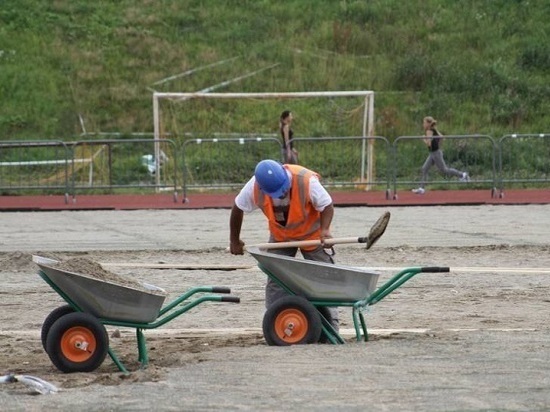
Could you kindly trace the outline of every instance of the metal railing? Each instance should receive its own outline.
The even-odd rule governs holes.
[[[179,161],[179,154],[174,142],[168,139],[155,140],[151,139],[104,139],[79,141],[71,143],[73,157],[71,163],[71,192],[75,197],[77,191],[98,191],[106,190],[110,192],[116,189],[128,189],[132,188],[142,190],[155,189],[155,191],[172,190],[175,200],[177,196]],[[80,170],[79,165],[75,160],[78,156],[90,159],[90,168],[84,173]],[[161,148],[161,156],[157,159],[154,155],[155,146],[158,142]],[[156,178],[159,172],[161,178]]]
[[[0,141],[0,192],[5,193],[10,193],[14,191],[19,191],[49,193],[53,191],[61,191],[68,196],[69,175],[68,169],[71,161],[71,151],[67,144],[61,141],[43,140],[35,141]],[[73,159],[73,162],[81,162],[85,165],[86,159]]]
[[[184,201],[187,201],[187,191],[195,189],[214,189],[232,190],[238,187],[242,187],[250,178],[258,161],[268,158],[277,159],[281,157],[281,141],[274,137],[259,137],[235,138],[223,138],[189,139],[185,141],[182,147],[183,161],[183,191]]]
[[[163,157],[157,161],[151,156],[156,141],[152,139],[105,139],[68,142],[52,141],[40,141],[0,142],[0,190],[5,194],[16,192],[39,192],[43,193],[62,192],[67,203],[70,195],[74,198],[77,192],[99,193],[112,192],[116,189],[124,190],[133,189],[162,191],[171,189],[177,199],[178,176],[179,164],[179,152],[171,140],[162,139],[161,143]],[[160,174],[160,179],[155,178],[158,170]]]
[[[190,191],[234,190],[243,186],[251,176],[258,161],[267,158],[282,160],[281,140],[275,136],[219,137],[204,139],[194,138],[175,141],[170,139],[130,138],[122,134],[119,138],[94,140],[90,139],[66,142],[57,140],[13,141],[0,141],[0,191],[3,196],[18,193],[64,194],[66,203],[69,195],[75,197],[77,193],[133,193],[171,191],[176,202],[178,190],[182,189],[184,202]],[[420,182],[421,168],[428,154],[422,136],[399,136],[391,144],[387,138],[379,136],[370,137],[353,136],[349,137],[304,137],[292,139],[299,154],[299,163],[319,173],[326,187],[360,190],[384,191],[387,199],[397,199],[397,190],[409,190]],[[426,184],[433,189],[469,188],[478,189],[490,189],[492,197],[503,196],[505,187],[550,187],[550,134],[512,134],[502,136],[498,142],[489,135],[457,135],[445,136],[442,145],[447,166],[468,172],[471,178],[467,186],[456,179],[444,176],[435,168],[431,169],[430,179]],[[366,155],[366,148],[370,146],[372,157]],[[157,160],[154,150],[159,147],[160,151]],[[372,175],[364,174],[367,169],[373,171]]]
[[[362,136],[353,136],[349,137],[307,137],[291,139],[299,155],[299,163],[317,172],[321,175],[324,185],[328,187],[340,187],[364,190],[371,190],[382,189],[388,191],[392,180],[391,145],[385,137],[379,136],[366,137]],[[368,175],[368,149],[369,145],[372,153],[373,171],[372,175]]]
[[[499,153],[496,141],[489,135],[445,135],[440,142],[446,166],[462,172],[466,172],[471,177],[467,187],[481,189],[486,188],[491,191],[491,197],[495,196],[497,184],[497,166]],[[423,141],[426,136],[400,136],[393,141],[393,199],[397,198],[398,187],[408,190],[422,183],[422,168],[429,154],[426,145]],[[453,188],[463,186],[460,180],[444,174],[433,164],[429,174],[429,180],[423,183],[437,189]]]
[[[550,134],[546,133],[539,134],[512,134],[503,136],[499,141],[499,162],[498,183],[499,197],[504,197],[504,186],[511,187],[511,186],[527,188],[537,185],[545,184],[550,187]],[[526,170],[532,171],[527,174]]]

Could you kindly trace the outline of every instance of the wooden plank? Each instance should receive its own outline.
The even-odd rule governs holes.
[[[228,271],[237,270],[244,270],[257,268],[257,265],[236,265],[214,264],[195,264],[173,263],[148,263],[118,262],[114,263],[110,262],[103,262],[102,266],[129,268],[162,269],[197,270],[224,270]],[[550,268],[544,268],[520,267],[517,268],[505,267],[456,267],[450,266],[450,272],[459,272],[488,273],[492,272],[509,273],[542,274],[550,274]],[[370,271],[388,271],[397,272],[407,267],[359,267],[359,269]]]
[[[113,263],[109,262],[99,263],[103,266],[113,267],[130,268],[160,269],[196,270],[225,270],[229,271],[234,270],[242,270],[254,268],[256,266],[248,265],[235,265],[213,264],[193,264],[171,263],[144,263],[122,262]]]
[[[450,272],[462,272],[485,273],[499,272],[502,273],[513,273],[536,274],[550,274],[550,268],[543,268],[519,267],[515,268],[511,267],[462,267],[450,266]],[[400,271],[408,267],[413,267],[412,266],[394,267],[357,267],[360,269],[370,271]]]
[[[220,336],[224,337],[241,336],[257,336],[259,337],[263,335],[262,328],[249,328],[214,328],[208,329],[186,328],[171,329],[167,328],[150,329],[146,331],[147,337],[184,337],[188,338],[193,337],[211,337]],[[371,336],[377,335],[386,336],[394,334],[420,334],[448,332],[463,333],[481,332],[512,333],[516,333],[537,332],[540,328],[439,328],[435,329],[425,328],[369,328],[368,331]],[[1,334],[8,337],[40,339],[40,330],[34,329],[26,329],[24,330],[3,330]],[[341,328],[339,332],[343,337],[355,337],[355,330],[351,328]],[[132,337],[135,335],[135,331],[128,328],[120,328],[121,335]],[[109,332],[117,327],[113,326],[107,326]]]

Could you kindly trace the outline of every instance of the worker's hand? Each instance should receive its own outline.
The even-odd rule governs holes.
[[[326,229],[328,230],[321,230],[321,238],[320,236],[321,243],[324,248],[331,248],[334,246],[331,244],[327,244],[324,242],[328,239],[334,238],[333,237],[330,232],[330,230]]]
[[[243,241],[239,239],[239,241],[237,242],[231,242],[230,245],[230,250],[231,254],[236,255],[243,255],[244,253],[244,245],[245,245]]]

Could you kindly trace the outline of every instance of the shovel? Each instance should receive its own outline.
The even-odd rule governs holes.
[[[366,249],[370,249],[384,233],[389,222],[390,218],[390,212],[386,211],[382,215],[373,225],[367,235],[363,237],[330,238],[324,240],[324,246],[331,246],[338,244],[363,243],[366,245]],[[298,241],[278,242],[257,244],[246,247],[248,248],[255,247],[259,249],[276,249],[294,247],[301,247],[318,246],[323,244],[320,240],[306,240],[302,241]]]
[[[9,383],[20,382],[37,393],[42,394],[50,394],[58,392],[58,388],[54,385],[37,377],[28,375],[23,375],[7,374],[9,375],[0,376],[0,383]]]

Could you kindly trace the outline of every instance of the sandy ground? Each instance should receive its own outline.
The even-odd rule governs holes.
[[[359,245],[336,245],[337,264],[375,268],[380,274],[379,287],[401,268],[412,266],[451,266],[451,273],[421,273],[368,310],[369,341],[355,343],[350,309],[340,308],[341,326],[347,345],[266,346],[261,330],[265,276],[250,255],[232,256],[225,251],[228,237],[228,210],[0,213],[0,266],[2,311],[0,329],[0,376],[10,372],[37,376],[60,387],[58,394],[31,396],[31,390],[19,383],[0,385],[2,411],[57,409],[104,410],[493,410],[550,410],[550,331],[548,324],[550,304],[550,206],[427,207],[391,208],[392,220],[384,237],[369,252]],[[111,347],[130,371],[129,376],[120,372],[108,356],[98,370],[90,373],[63,374],[56,369],[42,348],[39,334],[45,317],[64,302],[37,274],[37,266],[30,260],[33,254],[64,260],[76,257],[91,259],[110,271],[166,289],[169,301],[198,285],[228,286],[241,300],[241,304],[204,302],[160,328],[145,331],[150,363],[148,369],[140,370],[134,329],[107,326]],[[383,210],[374,208],[337,208],[333,232],[334,236],[362,236]],[[267,231],[261,214],[246,216],[243,238],[248,244],[266,241]],[[141,267],[137,264],[165,264],[163,269]],[[185,263],[187,269],[167,268]]]

